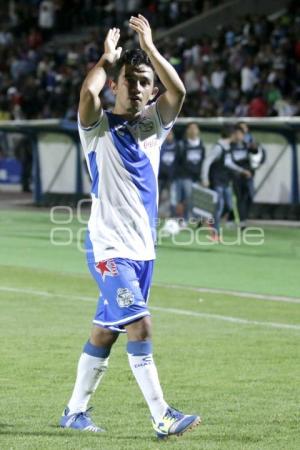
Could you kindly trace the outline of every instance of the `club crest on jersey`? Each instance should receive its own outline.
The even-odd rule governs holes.
[[[106,276],[112,276],[110,277],[117,276],[118,274],[118,272],[116,264],[114,260],[113,259],[109,259],[107,260],[101,261],[96,264],[96,271],[101,274],[101,275],[104,281]]]
[[[152,119],[145,117],[146,118],[142,118],[139,124],[139,126],[142,132],[146,132],[147,133],[153,130],[154,128],[154,124],[152,120]]]
[[[117,299],[118,305],[122,308],[127,307],[133,304],[134,300],[134,296],[132,292],[127,288],[119,288],[117,291]]]

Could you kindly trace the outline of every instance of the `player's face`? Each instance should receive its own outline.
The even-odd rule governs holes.
[[[171,130],[167,136],[166,140],[171,143],[173,142],[175,137],[173,131]]]
[[[242,129],[245,134],[249,132],[249,129],[247,124],[245,123],[240,123],[240,125],[239,125]]]
[[[243,142],[244,138],[244,134],[242,130],[236,130],[235,135],[235,139],[237,143],[242,142]]]
[[[116,109],[120,114],[136,116],[144,107],[148,102],[151,99],[155,96],[156,90],[154,87],[154,74],[152,69],[144,64],[137,67],[127,65],[122,67],[118,80],[118,81],[113,88],[113,90],[116,95]]]
[[[197,124],[190,124],[187,129],[186,131],[186,135],[188,139],[198,139],[196,138],[200,137],[200,130]]]

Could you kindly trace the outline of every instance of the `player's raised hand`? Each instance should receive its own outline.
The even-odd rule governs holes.
[[[143,15],[139,14],[138,13],[138,17],[136,17],[132,16],[129,21],[129,25],[131,29],[132,29],[138,33],[140,45],[141,49],[145,51],[146,52],[151,51],[154,47],[151,28],[148,21]]]
[[[104,52],[107,56],[112,64],[119,59],[122,51],[122,47],[117,47],[118,42],[120,37],[120,29],[118,28],[113,28],[108,31],[104,44]]]

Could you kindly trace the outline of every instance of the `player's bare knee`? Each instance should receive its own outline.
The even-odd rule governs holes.
[[[126,328],[128,336],[128,340],[133,341],[149,340],[152,336],[152,327],[151,320],[149,316],[147,316],[126,326]]]
[[[108,329],[106,329],[101,327],[93,326],[91,332],[90,338],[90,342],[94,345],[100,347],[111,347],[117,339],[119,334]]]

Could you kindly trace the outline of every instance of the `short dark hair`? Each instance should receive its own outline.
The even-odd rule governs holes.
[[[199,130],[200,130],[200,128],[199,124],[195,121],[191,121],[187,123],[186,128],[190,127],[192,125],[196,125]]]
[[[242,123],[237,123],[234,128],[235,128],[235,131],[242,131],[240,132],[245,133],[243,128],[241,124]]]
[[[195,125],[197,128],[200,134],[201,134],[201,130],[197,122],[193,121],[191,121],[187,123],[184,133],[184,134],[186,137],[187,133],[188,130],[191,125]]]
[[[114,81],[117,80],[123,66],[126,65],[130,65],[134,67],[137,67],[141,65],[145,65],[149,67],[154,71],[153,67],[149,58],[146,53],[141,49],[132,49],[130,50],[126,50],[122,53],[120,58],[117,61],[112,68],[111,72],[111,76]]]
[[[232,134],[233,134],[235,130],[235,126],[229,125],[224,125],[221,130],[221,137],[224,139],[230,138]]]

